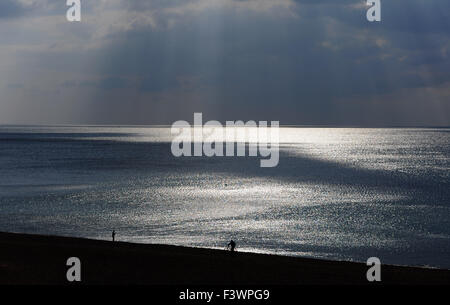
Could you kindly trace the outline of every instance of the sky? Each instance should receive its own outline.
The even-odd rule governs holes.
[[[450,126],[450,0],[381,0],[381,22],[368,22],[366,18],[366,0],[81,0],[81,22],[68,22],[66,18],[66,0],[0,0],[0,124],[75,124],[124,125],[171,124],[179,119],[192,122],[194,112],[202,112],[204,120],[256,120],[278,120],[281,125],[380,126]]]

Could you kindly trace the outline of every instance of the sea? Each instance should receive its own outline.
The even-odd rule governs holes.
[[[164,244],[223,249],[232,238],[237,244],[237,251],[319,258],[332,260],[365,262],[370,257],[377,257],[386,264],[450,268],[450,128],[330,128],[284,127],[279,130],[279,164],[275,167],[260,167],[261,156],[209,157],[175,157],[170,150],[173,136],[169,127],[157,126],[0,126],[0,231],[79,237],[110,240],[112,230],[116,231],[116,240],[141,243]]]

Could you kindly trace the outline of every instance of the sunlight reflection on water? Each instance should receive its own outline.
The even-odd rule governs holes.
[[[168,128],[118,127],[0,127],[0,163],[2,174],[0,178],[0,230],[22,232],[52,234],[108,239],[112,228],[116,230],[118,239],[137,242],[164,243],[222,249],[230,238],[238,240],[238,250],[362,261],[376,255],[386,262],[398,264],[450,266],[450,162],[450,134],[448,129],[281,128],[280,133],[280,162],[277,168],[261,169],[257,158],[244,157],[226,158],[174,158],[170,153],[170,132]]]

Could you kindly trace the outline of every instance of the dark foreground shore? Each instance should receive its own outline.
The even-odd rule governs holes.
[[[367,265],[359,263],[340,262],[301,258],[245,253],[230,253],[225,251],[162,245],[150,245],[61,237],[5,233],[0,233],[0,284],[70,284],[66,278],[67,269],[66,262],[69,257],[78,257],[81,261],[82,284],[230,284],[234,285],[245,284],[286,284],[290,285],[307,284],[368,284],[366,277]],[[381,270],[382,284],[450,284],[450,270],[441,270],[383,265]]]

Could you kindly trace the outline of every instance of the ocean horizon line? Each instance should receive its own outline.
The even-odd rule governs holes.
[[[369,125],[366,126],[362,125],[354,125],[314,124],[309,125],[307,124],[280,124],[278,128],[341,128],[345,129],[348,128],[371,129],[416,129],[414,128],[422,129],[446,129],[450,128],[450,126],[442,125],[438,125],[434,126],[430,125]],[[105,127],[128,128],[138,127],[141,128],[169,128],[173,126],[169,124],[63,124],[65,123],[59,124],[2,124],[0,122],[0,127],[95,127]],[[198,125],[190,124],[191,127],[200,126],[204,125]]]

